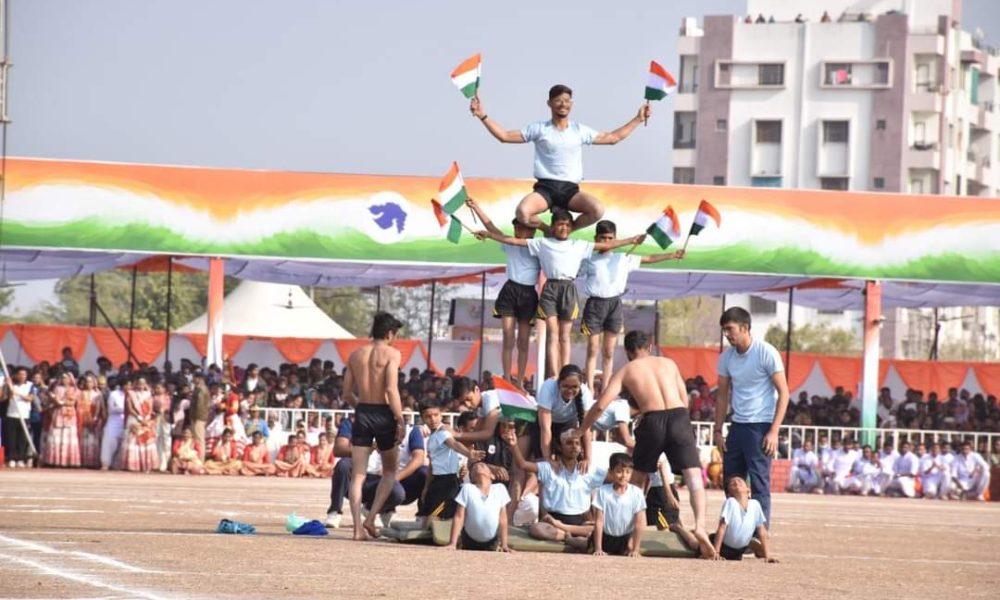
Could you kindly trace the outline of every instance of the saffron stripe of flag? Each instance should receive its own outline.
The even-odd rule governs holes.
[[[689,235],[698,235],[702,229],[704,229],[710,219],[714,221],[717,227],[721,227],[721,216],[715,207],[705,200],[701,200],[696,214],[690,230]]]
[[[435,216],[441,227],[444,227],[448,222],[448,215],[444,211],[440,203],[433,199],[431,199],[432,206]]]
[[[502,415],[510,420],[514,418],[534,423],[537,419],[537,404],[533,398],[526,396],[523,392],[500,376],[493,374],[493,383],[494,389],[483,394],[496,393],[498,397]]]
[[[464,204],[468,198],[463,179],[456,161],[452,165],[443,178],[440,184],[438,197],[439,201],[442,206],[445,213],[452,214],[459,210]]]
[[[665,249],[680,237],[679,221],[672,207],[668,206],[663,213],[647,230],[647,234],[651,236],[661,249]]]
[[[647,83],[645,90],[645,100],[661,100],[669,94],[671,89],[676,86],[676,82],[673,76],[655,61],[651,61],[650,66],[650,70]]]
[[[451,74],[451,79],[453,83],[462,93],[467,98],[472,98],[477,94],[481,75],[481,54],[478,53],[465,60],[454,69]]]

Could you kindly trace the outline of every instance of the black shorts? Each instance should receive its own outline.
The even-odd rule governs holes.
[[[498,535],[486,542],[479,542],[470,537],[463,528],[460,535],[460,546],[462,550],[483,551],[496,551],[499,541]]]
[[[633,459],[636,470],[648,473],[655,472],[660,454],[664,452],[673,472],[680,472],[685,469],[701,467],[699,454],[687,407],[682,407],[661,411],[654,411],[643,414],[640,422],[635,431],[635,447],[633,453]]]
[[[578,526],[583,525],[587,522],[588,513],[584,513],[575,515],[568,515],[561,513],[550,511],[546,511],[550,516],[566,525]]]
[[[655,526],[659,530],[666,530],[671,525],[679,521],[679,509],[671,507],[667,500],[666,493],[671,493],[679,503],[679,497],[675,485],[669,484],[669,491],[663,486],[651,486],[648,491],[646,497],[646,522],[647,526]]]
[[[589,297],[586,302],[583,313],[581,328],[582,333],[587,336],[596,335],[602,332],[621,333],[624,328],[624,317],[622,301],[620,297],[609,298]]]
[[[720,555],[723,559],[731,561],[742,561],[743,554],[746,550],[746,547],[738,549],[722,544],[720,551]],[[712,532],[709,536],[711,542],[714,544],[716,539],[716,534]]]
[[[620,536],[612,536],[604,532],[602,539],[602,551],[609,555],[624,556],[628,554],[628,543],[631,537],[631,534]],[[592,553],[596,548],[594,534],[591,534],[589,541],[589,549]]]
[[[454,516],[456,505],[455,499],[460,491],[460,481],[456,473],[445,475],[432,475],[423,503],[418,509],[417,516],[433,516],[445,520],[450,519]]]
[[[353,425],[351,442],[353,446],[364,447],[370,447],[374,441],[379,451],[387,451],[395,446],[396,431],[397,423],[390,407],[384,404],[375,404],[359,403],[355,409],[355,417]]]
[[[543,287],[538,306],[537,313],[540,318],[545,319],[551,316],[555,316],[561,321],[574,321],[578,316],[579,310],[577,289],[573,280],[547,280]]]
[[[533,187],[533,191],[543,197],[546,201],[550,211],[554,206],[568,210],[570,201],[579,191],[579,185],[571,182],[547,179],[538,179]]]
[[[514,317],[520,322],[533,321],[536,315],[539,301],[537,292],[534,286],[521,284],[508,279],[501,289],[494,304],[493,314],[495,318],[508,317]]]

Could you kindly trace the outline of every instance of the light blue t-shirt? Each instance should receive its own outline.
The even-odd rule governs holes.
[[[588,297],[609,298],[615,298],[621,296],[626,290],[629,274],[641,266],[642,256],[610,252],[594,252],[591,257],[584,262],[581,273],[585,278],[585,292]]]
[[[723,538],[723,542],[726,546],[738,550],[746,547],[750,542],[757,528],[767,522],[763,513],[762,508],[758,501],[754,499],[749,499],[746,511],[742,509],[737,499],[730,497],[725,500],[721,511],[720,520],[725,522],[727,526]]]
[[[549,511],[569,515],[578,515],[588,511],[591,501],[591,492],[603,484],[607,474],[607,469],[597,469],[593,473],[581,474],[578,470],[568,471],[561,464],[558,472],[555,472],[548,461],[537,462],[538,472],[538,480],[543,485],[542,501],[544,508]]]
[[[620,423],[628,423],[631,419],[630,409],[627,401],[623,399],[616,399],[610,404],[596,421],[593,428],[598,431],[608,431],[612,429]],[[592,398],[588,406],[585,398],[584,405],[586,411],[596,402]]]
[[[534,177],[538,179],[547,179],[577,183],[583,179],[582,155],[582,146],[592,144],[599,133],[586,125],[571,121],[565,130],[561,130],[554,126],[551,120],[546,120],[527,125],[520,131],[525,142],[534,143],[535,148],[534,165]]]
[[[479,418],[484,418],[488,417],[490,413],[501,408],[499,393],[495,390],[482,391],[480,404],[476,412]]]
[[[603,532],[612,536],[622,536],[630,534],[634,531],[635,519],[636,514],[645,511],[646,507],[645,497],[640,489],[636,485],[628,484],[625,492],[620,495],[615,492],[612,484],[604,484],[596,491],[592,506],[604,513],[604,523]]]
[[[774,418],[778,394],[771,377],[776,373],[784,371],[783,363],[779,353],[773,346],[765,341],[753,339],[746,353],[740,355],[735,347],[729,347],[719,356],[717,369],[718,375],[730,378],[731,404],[733,412],[732,421],[738,423],[771,423]]]
[[[562,424],[580,421],[575,400],[566,401],[561,397],[557,378],[551,378],[543,382],[536,399],[538,407],[552,411],[552,422]],[[586,384],[581,384],[582,408],[584,415],[595,402],[592,394]]]
[[[506,270],[508,279],[522,285],[529,285],[534,286],[537,282],[540,269],[539,261],[537,257],[532,255],[527,247],[502,244],[502,249],[506,255]]]
[[[473,540],[483,543],[491,541],[498,534],[500,512],[511,500],[506,486],[495,484],[491,485],[488,495],[484,496],[478,487],[470,483],[464,483],[454,501],[466,509],[463,529]]]
[[[527,247],[531,255],[538,258],[541,268],[548,279],[561,280],[572,280],[576,278],[584,261],[592,254],[594,246],[593,242],[575,239],[558,240],[554,238],[535,238],[528,240]]]
[[[432,473],[434,475],[450,475],[457,474],[459,470],[461,462],[461,455],[446,444],[446,440],[453,437],[452,433],[443,425],[442,425],[430,435],[427,441],[427,452],[430,458]]]

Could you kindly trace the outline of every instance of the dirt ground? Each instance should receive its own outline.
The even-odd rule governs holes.
[[[293,511],[303,516],[322,519],[328,503],[329,481],[170,476],[70,471],[5,471],[0,471],[0,598],[441,598],[666,598],[863,597],[892,599],[927,597],[997,598],[1000,581],[1000,504],[989,504],[872,498],[777,495],[774,499],[774,545],[781,564],[704,562],[692,559],[626,558],[530,553],[508,555],[468,552],[449,553],[433,547],[405,546],[389,542],[352,543],[345,528],[323,538],[301,538],[284,532],[284,517]],[[259,529],[256,536],[214,535],[215,524],[225,516],[252,523]],[[709,513],[717,516],[723,496],[711,491]]]

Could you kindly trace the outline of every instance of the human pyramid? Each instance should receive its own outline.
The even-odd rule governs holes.
[[[602,218],[604,211],[599,199],[581,190],[583,145],[613,145],[629,137],[652,113],[647,101],[625,125],[605,133],[570,120],[574,92],[565,85],[553,85],[548,94],[549,119],[508,131],[487,114],[478,93],[479,55],[460,66],[452,77],[470,100],[470,111],[500,143],[534,143],[534,190],[521,200],[512,221],[514,236],[503,233],[472,197],[461,198],[484,225],[474,236],[503,244],[508,278],[495,302],[495,316],[503,321],[503,379],[496,376],[487,391],[468,381],[458,392],[475,412],[464,414],[455,432],[442,423],[441,409],[435,404],[420,405],[421,426],[406,431],[398,389],[400,353],[390,345],[404,324],[386,312],[375,314],[370,343],[349,356],[344,383],[344,398],[355,407],[354,421],[347,421],[352,445],[349,495],[355,541],[387,536],[403,539],[435,539],[447,549],[510,551],[513,537],[595,554],[655,555],[654,545],[642,543],[644,530],[650,524],[675,541],[672,555],[739,558],[747,547],[770,561],[763,513],[741,477],[726,480],[730,494],[719,530],[710,538],[706,528],[706,499],[696,442],[688,413],[685,383],[672,360],[652,355],[649,334],[631,330],[623,340],[629,363],[614,373],[612,356],[624,327],[622,299],[630,273],[644,264],[684,258],[684,250],[641,256],[611,251],[644,242],[645,233],[618,239],[616,224]],[[537,388],[537,404],[521,386],[527,365],[530,329],[536,317],[544,320],[547,333],[546,364],[550,377]],[[570,364],[570,331],[579,314],[576,277],[583,275],[587,297],[580,328],[589,341],[586,369]],[[595,432],[615,432],[628,451],[611,455],[607,469],[596,463],[592,444]],[[538,490],[541,515],[525,529],[513,528],[520,499]],[[682,474],[694,513],[694,528],[681,525],[672,469]],[[395,505],[418,501],[417,522],[387,527]],[[329,525],[338,526],[343,493],[335,471]],[[603,356],[603,390],[598,399],[592,393],[598,352]],[[571,233],[597,224],[593,242],[570,238]],[[626,389],[640,421],[632,438],[630,402],[618,397]],[[435,212],[453,213],[462,205],[443,197]],[[429,457],[429,469],[414,468],[414,455]],[[546,210],[552,214],[548,224],[539,219]],[[535,291],[541,275],[545,276],[540,295]],[[518,356],[516,371],[512,366],[515,346]],[[400,466],[401,451],[409,462]],[[383,530],[374,520],[381,515]]]

